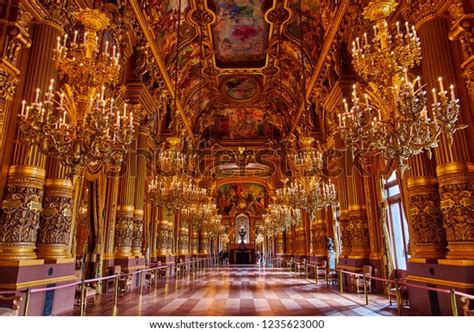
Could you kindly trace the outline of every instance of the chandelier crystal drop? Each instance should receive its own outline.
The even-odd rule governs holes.
[[[452,142],[452,136],[456,131],[466,127],[458,124],[460,106],[455,94],[455,87],[451,84],[448,92],[445,88],[442,78],[438,80],[440,90],[432,89],[432,104],[429,105],[427,93],[420,77],[412,78],[408,71],[421,62],[421,45],[414,26],[405,23],[402,27],[397,21],[394,33],[390,33],[386,19],[397,5],[393,0],[371,2],[366,8],[364,14],[366,18],[376,22],[373,28],[373,35],[370,41],[367,33],[363,35],[362,41],[358,37],[353,43],[353,64],[356,71],[366,82],[366,84],[354,84],[351,99],[351,105],[344,99],[343,110],[338,116],[340,132],[346,144],[352,151],[355,157],[363,161],[369,156],[380,156],[386,160],[389,167],[396,166],[403,172],[408,169],[408,158],[426,151],[431,157],[431,149],[437,147],[441,133],[446,134],[448,141]]]
[[[134,131],[133,120],[134,115],[119,94],[116,99],[106,95],[109,90],[116,86],[120,71],[119,59],[120,55],[114,44],[105,39],[102,32],[109,24],[108,17],[97,10],[85,9],[76,14],[84,27],[83,37],[79,37],[79,32],[75,31],[72,40],[66,33],[63,38],[59,38],[53,54],[53,63],[58,70],[58,74],[61,79],[67,79],[67,83],[62,85],[60,90],[55,90],[55,81],[51,80],[50,88],[44,94],[37,88],[34,102],[28,104],[23,100],[20,117],[20,129],[25,142],[38,146],[42,153],[55,156],[62,164],[71,168],[71,173],[76,174],[79,168],[104,165],[119,167],[133,138]]]

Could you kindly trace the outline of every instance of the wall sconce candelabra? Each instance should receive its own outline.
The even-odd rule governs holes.
[[[84,9],[75,14],[84,27],[83,39],[76,30],[72,40],[66,35],[59,39],[52,60],[58,70],[59,78],[68,80],[59,91],[55,91],[55,83],[52,79],[48,91],[44,92],[45,99],[41,98],[42,94],[40,88],[36,90],[35,101],[28,105],[23,100],[20,118],[20,129],[26,142],[38,146],[42,153],[57,157],[62,164],[70,167],[73,174],[81,167],[104,164],[116,167],[120,165],[133,138],[134,131],[132,110],[127,110],[127,105],[120,96],[116,99],[106,96],[106,91],[117,85],[120,70],[119,59],[120,55],[115,46],[109,47],[109,41],[106,41],[102,32],[109,24],[108,18],[98,10]],[[100,46],[99,40],[104,43]]]

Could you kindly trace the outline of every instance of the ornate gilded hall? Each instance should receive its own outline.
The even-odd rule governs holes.
[[[474,316],[474,2],[470,0],[0,0],[0,316],[336,316]]]

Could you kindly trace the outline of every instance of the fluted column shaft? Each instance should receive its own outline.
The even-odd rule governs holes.
[[[448,242],[448,251],[447,258],[472,259],[474,255],[474,215],[472,208],[474,193],[474,164],[470,157],[465,131],[459,131],[453,135],[453,145],[449,144],[447,137],[441,135],[439,146],[435,151],[435,156],[437,164],[436,172],[438,177],[441,209],[443,216],[443,223],[446,230],[446,238]],[[436,17],[423,23],[418,29],[422,44],[422,51],[423,59],[422,66],[423,78],[426,82],[428,90],[438,86],[438,77],[442,76],[446,87],[456,82],[456,75],[453,64],[453,60],[450,50],[447,25],[444,17]],[[460,95],[462,105],[470,105],[464,100],[466,96]]]
[[[320,258],[326,258],[326,228],[325,213],[324,209],[317,212],[316,218],[313,222],[312,236],[313,248],[313,256]]]
[[[45,167],[46,157],[40,153],[36,146],[29,146],[22,143],[19,135],[18,142],[15,146],[12,166],[10,166],[3,206],[4,207],[0,212],[0,259],[36,259],[35,249],[43,197],[44,181],[46,176]],[[28,74],[25,81],[24,99],[31,102],[36,88],[46,91],[51,79],[56,77],[56,72],[51,61],[54,46],[61,32],[56,25],[48,24],[38,24],[35,28],[30,60],[28,66]]]

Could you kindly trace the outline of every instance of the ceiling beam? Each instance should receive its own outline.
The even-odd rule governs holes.
[[[138,0],[130,0],[131,5],[136,18],[137,18],[140,27],[149,45],[154,58],[157,64],[171,96],[175,99],[175,91],[174,86],[167,71],[166,67],[159,53],[158,46],[154,34],[150,29],[150,25],[147,24],[146,19],[143,14],[137,1]],[[194,142],[195,140],[193,131],[188,120],[180,99],[176,96],[176,107],[187,130],[190,135],[191,140]]]
[[[314,69],[313,73],[310,78],[308,86],[306,86],[306,90],[305,96],[306,100],[309,100],[319,75],[328,55],[335,37],[338,31],[343,19],[349,5],[350,0],[343,0],[338,8],[334,19],[330,29],[325,40],[319,57]],[[304,106],[306,103],[302,101],[297,114],[290,131],[290,134],[293,133],[298,126],[299,121],[304,110]]]

